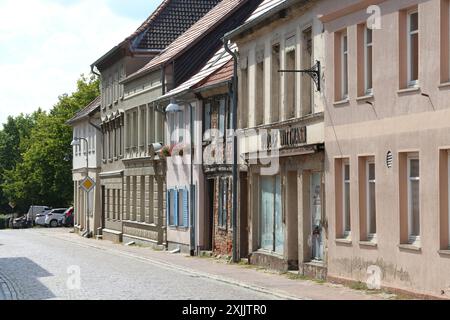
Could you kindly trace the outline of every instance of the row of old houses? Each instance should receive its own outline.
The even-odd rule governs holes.
[[[282,271],[294,270],[303,275],[338,281],[371,281],[382,286],[431,296],[450,297],[450,155],[450,0],[164,0],[145,22],[130,36],[92,64],[92,69],[101,78],[101,96],[69,121],[80,144],[74,147],[74,199],[77,229],[80,234],[118,242],[137,242],[169,250],[197,255],[207,252]],[[80,187],[87,173],[97,184],[89,195]]]

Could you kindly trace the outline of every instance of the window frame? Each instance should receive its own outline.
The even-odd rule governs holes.
[[[351,226],[351,189],[350,191],[351,185],[351,168],[349,159],[343,159],[342,162],[342,198],[343,196],[342,203],[342,219],[343,224],[342,228],[343,230],[342,234],[344,239],[348,239],[351,238],[352,233]],[[348,183],[349,187],[349,195],[348,193],[349,201],[349,209],[348,207],[347,209],[346,201],[346,188],[345,188]],[[347,220],[347,210],[348,208],[349,215],[348,217],[350,230],[346,230]],[[349,177],[347,180],[345,174],[345,170],[348,165],[349,171]]]
[[[364,84],[365,94],[368,95],[372,95],[373,93],[373,30],[369,28],[366,24],[364,30],[364,56],[365,54],[364,61]],[[368,56],[368,52],[369,48],[370,48],[372,52],[370,61],[369,62]],[[368,42],[368,33],[370,32],[372,33],[370,42]],[[370,78],[368,73],[369,67],[369,63],[372,65],[370,69],[371,71]],[[369,86],[369,78],[370,80],[371,86]]]
[[[348,79],[349,81],[348,72],[348,52],[349,54],[348,45],[348,34],[346,30],[341,32],[341,38],[341,54],[340,52],[341,58],[341,100],[345,100],[349,98],[349,86]],[[346,44],[346,46],[343,45]],[[346,68],[343,67],[346,66]]]
[[[408,154],[407,159],[407,177],[408,211],[408,240],[409,244],[416,244],[420,243],[421,239],[421,229],[420,218],[421,216],[420,207],[420,159],[419,154],[413,153],[415,154]],[[417,181],[419,184],[419,194],[417,195],[419,198],[419,235],[412,235],[412,220],[413,222],[412,215],[413,215],[412,208],[412,182]],[[411,161],[419,161],[419,177],[411,177]]]
[[[447,213],[447,233],[448,239],[447,244],[449,251],[450,249],[450,150],[448,150],[447,153],[447,200],[448,204]]]
[[[374,233],[370,233],[371,227],[372,215],[375,215],[375,220],[376,222],[376,203],[377,205],[376,196],[376,165],[374,159],[368,159],[366,162],[366,218],[367,226],[366,224],[367,232],[367,239],[370,241],[376,240],[377,236],[377,232]],[[374,199],[375,203],[375,212],[371,213],[370,192],[370,185],[374,183],[375,191],[375,197]],[[373,165],[374,169],[375,179],[370,179],[370,166]],[[375,230],[377,231],[377,227],[375,222]]]
[[[419,22],[419,13],[418,8],[413,8],[415,9],[408,10],[406,14],[407,26],[406,34],[407,36],[407,83],[408,87],[417,87],[419,84],[419,68],[420,60],[419,62],[420,46],[420,41],[419,37],[420,33]],[[417,79],[412,81],[412,43],[411,39],[413,35],[417,35],[418,46],[417,53],[418,59],[417,66]],[[417,14],[418,23],[417,30],[411,32],[411,18],[413,14]]]

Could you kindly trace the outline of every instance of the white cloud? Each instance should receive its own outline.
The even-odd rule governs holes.
[[[57,98],[60,94],[72,92],[75,88],[76,81],[81,73],[89,73],[91,64],[136,29],[140,22],[119,15],[113,12],[109,6],[107,0],[81,0],[64,5],[51,0],[29,0],[25,1],[9,0],[0,0],[0,124],[6,120],[7,116],[33,112],[39,107],[48,110],[57,102]]]

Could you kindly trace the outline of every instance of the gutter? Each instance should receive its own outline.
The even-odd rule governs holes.
[[[315,2],[315,0],[286,0],[286,1],[276,6],[254,19],[225,34],[224,38],[230,40],[254,27],[268,19],[278,13],[290,7],[295,4],[304,5]]]

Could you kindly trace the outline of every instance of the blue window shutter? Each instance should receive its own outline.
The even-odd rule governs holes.
[[[189,194],[187,189],[184,189],[183,192],[183,227],[188,227],[189,225]]]
[[[170,216],[170,190],[167,190],[166,195],[166,216],[167,214],[166,220],[167,225],[169,226],[171,225]]]
[[[175,203],[174,208],[174,226],[178,226],[178,221],[179,221],[178,217],[179,209],[179,199],[177,190],[173,190],[174,194]]]

